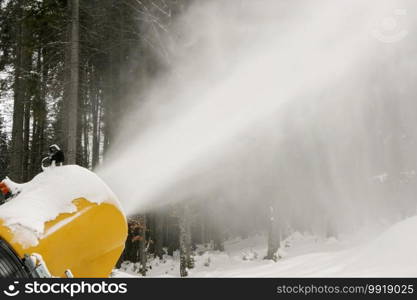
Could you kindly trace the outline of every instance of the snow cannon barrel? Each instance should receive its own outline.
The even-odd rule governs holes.
[[[96,174],[78,166],[61,166],[47,169],[29,182],[24,184],[16,184],[8,179],[4,181],[13,194],[12,199],[0,207],[0,277],[18,278],[27,277],[108,277],[123,251],[127,234],[127,224],[125,216],[116,197],[107,186]]]

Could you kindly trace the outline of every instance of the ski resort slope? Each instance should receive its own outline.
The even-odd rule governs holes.
[[[279,254],[283,257],[276,262],[263,260],[266,250],[266,237],[258,236],[243,240],[233,240],[225,243],[226,252],[206,251],[201,248],[197,249],[195,268],[189,271],[191,277],[417,277],[417,217],[412,217],[394,225],[375,237],[375,229],[371,230],[368,228],[353,235],[324,239],[312,235],[295,232],[282,243]],[[148,272],[148,276],[161,277],[174,277],[179,275],[179,262],[178,253],[173,257],[165,257],[161,262],[159,259],[151,261],[152,269]],[[114,277],[125,277],[138,276],[136,272],[137,265],[125,261],[120,270],[114,270]],[[368,238],[371,234],[375,238]]]

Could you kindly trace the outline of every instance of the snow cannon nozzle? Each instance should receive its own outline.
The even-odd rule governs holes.
[[[56,144],[51,145],[49,146],[49,150],[52,152],[60,151],[61,150],[59,146]]]

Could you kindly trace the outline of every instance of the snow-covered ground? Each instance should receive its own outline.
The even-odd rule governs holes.
[[[206,250],[200,246],[196,249],[195,268],[189,271],[189,276],[194,277],[409,277],[417,277],[417,217],[413,217],[400,222],[381,232],[375,233],[380,229],[368,227],[353,234],[343,235],[338,238],[321,238],[305,233],[295,232],[282,243],[279,252],[283,257],[276,262],[263,260],[266,250],[266,241],[264,236],[256,236],[242,240],[230,240],[225,243],[225,252]],[[157,277],[179,277],[179,261],[178,252],[172,257],[166,256],[163,260],[155,259],[150,262],[151,268],[146,276]],[[137,274],[138,264],[124,262],[121,268],[113,272],[113,277],[132,277],[141,276]]]

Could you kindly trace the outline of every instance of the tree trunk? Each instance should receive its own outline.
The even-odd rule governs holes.
[[[141,238],[139,241],[139,255],[141,268],[140,269],[140,273],[144,276],[146,276],[147,266],[146,267],[147,261],[146,232],[147,224],[146,219],[146,215],[142,215],[139,220],[140,223],[139,234]]]
[[[84,167],[89,168],[90,164],[89,155],[90,152],[89,151],[90,147],[89,142],[89,125],[88,112],[86,108],[83,114],[83,157]]]
[[[179,239],[180,257],[180,276],[184,277],[188,276],[188,269],[193,268],[194,266],[194,262],[192,256],[191,241],[190,218],[190,214],[188,204],[180,204],[178,208]]]
[[[68,69],[70,73],[69,80],[68,95],[68,99],[64,99],[67,103],[65,112],[66,130],[66,160],[68,164],[76,164],[77,144],[77,127],[78,115],[79,81],[79,0],[71,0],[70,10],[71,14],[71,23],[70,46],[69,68]]]
[[[100,156],[100,112],[99,91],[97,87],[98,82],[97,81],[97,76],[95,75],[96,71],[92,68],[91,74],[92,82],[90,86],[91,87],[90,92],[90,97],[91,101],[93,130],[92,139],[92,167],[93,169],[98,165]]]
[[[23,180],[23,167],[24,145],[24,114],[27,83],[27,74],[31,59],[31,55],[30,50],[27,45],[26,40],[28,33],[27,24],[23,21],[24,15],[24,7],[27,1],[21,0],[18,4],[17,22],[16,35],[16,55],[14,65],[15,69],[14,92],[13,124],[12,133],[11,154],[10,161],[11,178],[18,182]]]
[[[106,74],[104,88],[105,88],[104,107],[104,142],[103,151],[105,155],[109,149],[109,148],[113,141],[114,133],[114,123],[116,119],[116,115],[113,109],[114,103],[116,101],[116,97],[115,88],[116,84],[114,81],[114,60],[111,54],[108,63],[109,67]],[[104,159],[106,158],[104,155]]]
[[[207,242],[206,227],[205,221],[202,217],[200,224],[200,241],[202,245],[206,246]]]
[[[3,119],[4,118],[0,117],[0,180],[1,180],[6,176],[8,175],[8,154],[9,150],[7,140],[7,135],[4,131]]]
[[[80,89],[79,96],[77,127],[77,151],[76,162],[77,164],[86,168],[89,168],[88,154],[89,144],[88,135],[89,130],[88,115],[89,114],[88,107],[88,102],[87,100],[89,96],[86,88]],[[88,79],[87,68],[85,67],[80,69],[80,81],[87,83]]]
[[[190,213],[189,206],[190,205],[186,204],[184,206],[184,213],[185,227],[186,233],[185,237],[186,247],[186,252],[187,268],[190,269],[194,268],[194,259],[192,253],[192,246],[191,225],[191,217]]]
[[[277,252],[279,248],[280,240],[280,236],[275,217],[276,213],[273,205],[272,203],[269,208],[269,222],[268,227],[269,225],[268,232],[268,247],[267,254],[264,259],[268,259],[276,261],[278,260],[278,257]]]
[[[166,219],[166,227],[165,225],[166,230],[166,234],[165,239],[167,243],[167,254],[171,256],[173,256],[175,250],[179,248],[179,228],[178,224],[179,218],[175,208],[170,207],[170,212],[167,218]]]
[[[200,243],[204,245],[206,247],[209,240],[208,238],[208,234],[207,229],[208,231],[207,220],[207,208],[205,204],[203,203],[200,207],[200,215],[199,219],[200,233]]]
[[[213,236],[213,250],[224,251],[224,239],[222,229],[218,228],[219,227],[215,224],[214,223]]]
[[[38,50],[37,73],[41,76],[38,76],[38,83],[37,81],[38,89],[37,93],[35,96],[33,106],[33,117],[32,132],[33,136],[32,139],[31,160],[30,177],[35,176],[40,170],[41,161],[42,157],[42,151],[44,147],[44,134],[46,118],[46,106],[45,102],[47,85],[46,84],[48,73],[48,67],[44,63],[46,55],[46,51],[40,46]]]
[[[23,171],[22,178],[23,176],[23,181],[28,181],[29,179],[29,169],[30,139],[30,135],[31,127],[30,129],[31,108],[31,104],[28,93],[25,98],[24,111],[24,116],[23,145],[23,158],[22,167]]]
[[[218,219],[221,214],[218,210],[220,206],[219,202],[216,202],[215,209],[211,212],[214,212],[212,216],[211,217],[211,235],[213,242],[213,250],[224,251],[224,236],[223,229],[219,224],[221,223],[219,219]]]
[[[157,213],[155,216],[155,256],[160,258],[161,260],[163,257],[164,252],[163,249],[164,236],[163,231],[164,221],[164,217],[161,213]]]
[[[186,234],[187,236],[186,228],[186,224],[185,219],[183,214],[180,214],[179,219],[179,234],[180,254],[180,277],[184,277],[188,276],[187,265],[187,239]]]

